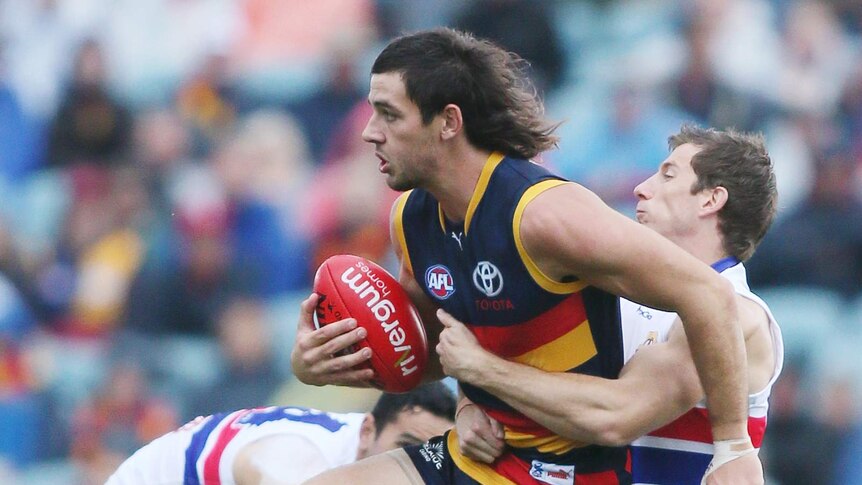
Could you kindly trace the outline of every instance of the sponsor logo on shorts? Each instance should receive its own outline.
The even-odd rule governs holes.
[[[530,475],[540,482],[547,483],[553,485],[573,485],[574,481],[575,469],[574,465],[560,465],[533,460],[531,466]]]
[[[425,273],[425,279],[426,285],[432,295],[438,299],[443,300],[447,299],[455,292],[454,281],[450,271],[445,265],[437,264],[428,268]]]
[[[443,465],[444,453],[444,443],[441,439],[433,442],[424,442],[419,450],[422,457],[429,463],[433,463],[437,470],[441,469]]]

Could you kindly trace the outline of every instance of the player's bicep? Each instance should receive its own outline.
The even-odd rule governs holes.
[[[698,271],[709,271],[708,267],[655,232],[640,225],[604,204],[599,198],[584,188],[575,184],[565,184],[543,192],[526,206],[521,223],[521,236],[527,252],[541,270],[557,281],[576,278],[613,293],[655,308],[672,308],[677,306],[680,286],[692,286],[712,276]]]

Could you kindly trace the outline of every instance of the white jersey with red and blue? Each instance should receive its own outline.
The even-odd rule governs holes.
[[[359,444],[360,429],[365,415],[359,413],[339,414],[298,407],[272,407],[246,409],[197,418],[179,429],[158,438],[140,449],[122,464],[109,479],[106,485],[169,485],[224,485],[235,484],[233,465],[239,451],[245,446],[257,440],[275,435],[291,435],[303,437],[303,447],[314,447],[327,463],[325,470],[355,461]],[[284,456],[289,457],[292,452],[284,449]],[[297,470],[297,475],[305,476],[304,471]]]
[[[699,485],[713,454],[712,436],[705,401],[701,401],[692,409],[671,423],[632,442],[632,472],[634,484],[675,485]],[[766,303],[750,291],[744,266],[732,257],[715,263],[713,267],[732,283],[737,294],[758,304],[768,315],[774,358],[774,370],[770,380],[763,390],[749,396],[749,416],[748,429],[753,446],[760,448],[766,428],[768,401],[772,386],[780,374],[783,364],[783,341],[779,327]],[[625,300],[621,300],[621,313],[626,361],[632,357],[639,346],[656,342],[666,341],[670,330],[677,317],[675,313],[656,310]]]

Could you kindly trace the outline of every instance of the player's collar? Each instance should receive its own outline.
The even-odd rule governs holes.
[[[721,259],[712,264],[711,263],[711,267],[720,273],[740,263],[740,260],[732,256]]]

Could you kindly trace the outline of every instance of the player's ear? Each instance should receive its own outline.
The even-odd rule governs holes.
[[[443,109],[440,116],[442,120],[441,133],[442,139],[446,140],[454,138],[457,134],[461,132],[463,127],[463,117],[460,108],[454,104],[448,104]]]
[[[712,189],[705,191],[707,196],[703,200],[701,206],[701,212],[705,215],[719,212],[726,204],[728,199],[728,194],[727,189],[721,186],[719,186]]]
[[[357,460],[363,459],[369,455],[377,436],[374,416],[368,412],[364,418],[360,429],[359,442],[359,446],[357,452]]]

